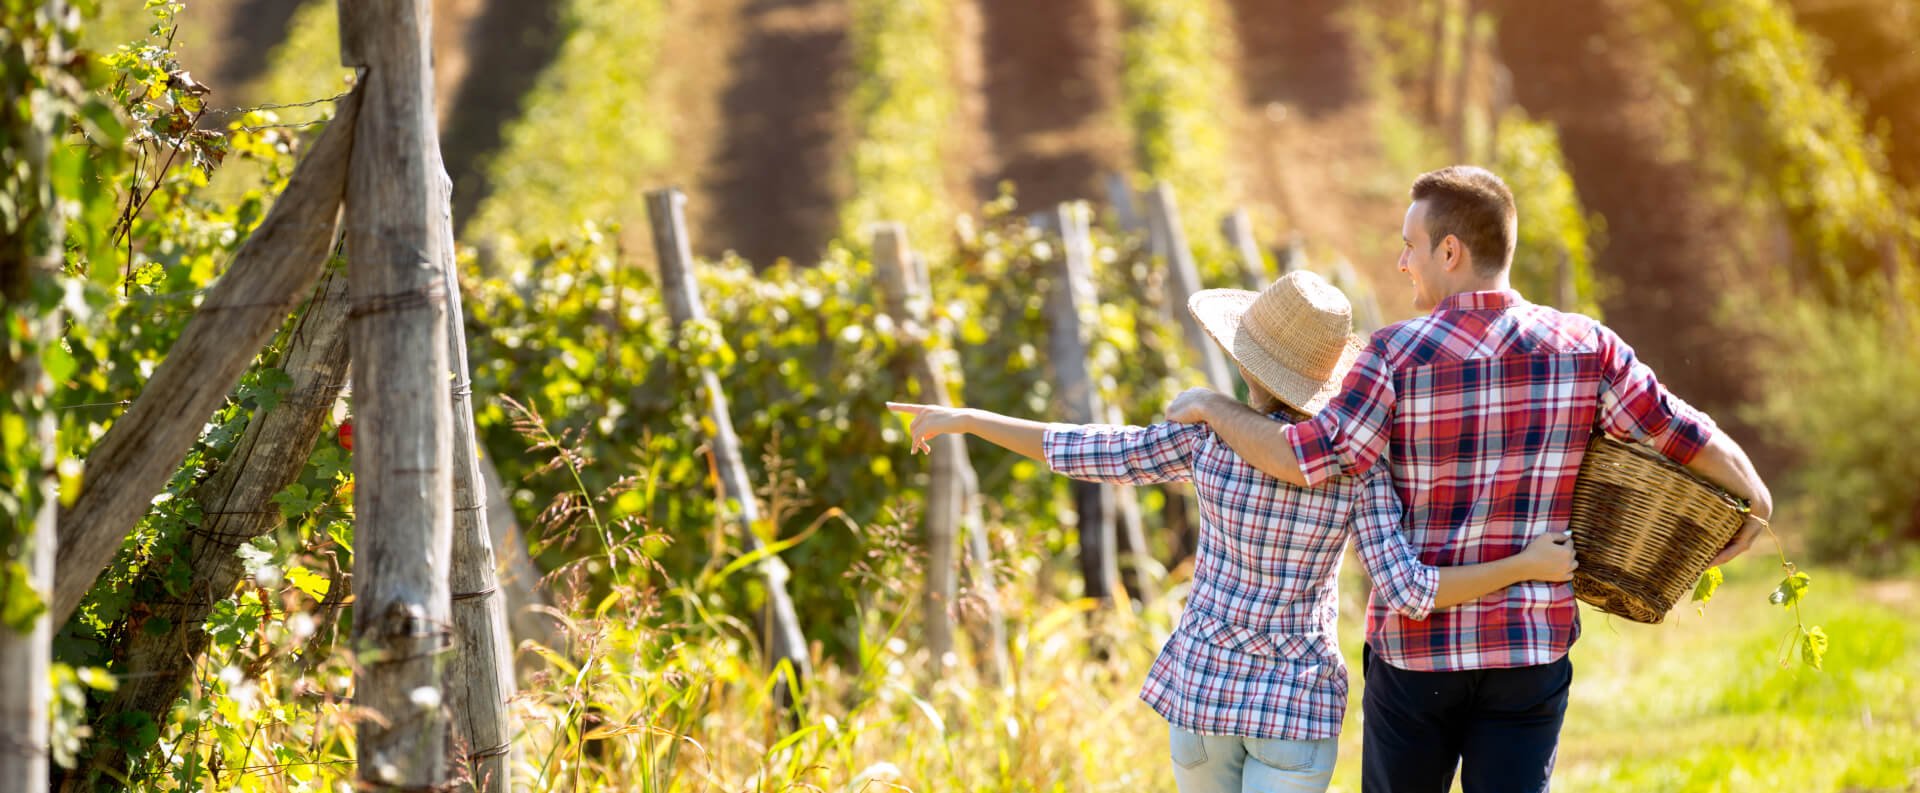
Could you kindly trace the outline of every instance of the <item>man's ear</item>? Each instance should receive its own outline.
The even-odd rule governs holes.
[[[1444,255],[1443,265],[1445,270],[1453,271],[1460,265],[1464,258],[1463,254],[1465,250],[1464,245],[1455,235],[1449,234],[1442,241],[1444,248],[1443,257]]]

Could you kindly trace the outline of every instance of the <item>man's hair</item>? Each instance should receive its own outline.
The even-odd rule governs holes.
[[[1517,238],[1517,211],[1512,193],[1501,178],[1484,168],[1472,166],[1452,166],[1420,175],[1411,188],[1413,202],[1426,202],[1425,223],[1433,247],[1451,233],[1471,251],[1476,275],[1496,276],[1511,264]]]

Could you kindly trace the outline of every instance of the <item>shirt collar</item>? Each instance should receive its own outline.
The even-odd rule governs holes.
[[[1514,289],[1456,293],[1442,300],[1433,313],[1456,311],[1493,310],[1504,310],[1525,302],[1520,293]]]

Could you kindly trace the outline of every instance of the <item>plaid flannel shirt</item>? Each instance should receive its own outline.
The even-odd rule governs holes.
[[[1402,322],[1375,333],[1331,404],[1313,419],[1284,429],[1310,484],[1387,467],[1407,512],[1406,537],[1426,565],[1447,566],[1488,562],[1514,555],[1542,533],[1568,528],[1573,487],[1587,444],[1596,428],[1622,440],[1646,442],[1677,463],[1690,462],[1716,430],[1711,420],[1667,392],[1622,340],[1595,319],[1528,303],[1515,291],[1461,293],[1447,298],[1427,317]],[[1377,596],[1368,607],[1367,642],[1382,659],[1402,669],[1440,671],[1516,667],[1554,662],[1565,654],[1579,634],[1577,606],[1569,583],[1523,582],[1465,604],[1434,611],[1425,621],[1396,614]]]
[[[1438,583],[1437,569],[1420,564],[1398,530],[1403,514],[1388,477],[1335,477],[1321,488],[1299,488],[1280,482],[1246,463],[1204,424],[1163,423],[1145,427],[1051,424],[1043,439],[1044,459],[1054,471],[1079,479],[1130,485],[1191,480],[1197,491],[1201,520],[1191,592],[1177,628],[1162,649],[1139,696],[1173,725],[1201,734],[1305,740],[1336,736],[1347,704],[1347,671],[1337,645],[1338,575],[1344,545],[1352,534],[1384,600],[1422,618],[1431,607]]]

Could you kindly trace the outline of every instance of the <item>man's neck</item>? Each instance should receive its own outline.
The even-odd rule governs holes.
[[[1503,271],[1499,276],[1488,278],[1468,278],[1456,283],[1453,290],[1449,293],[1448,297],[1471,293],[1493,291],[1504,291],[1512,289],[1509,274]]]

